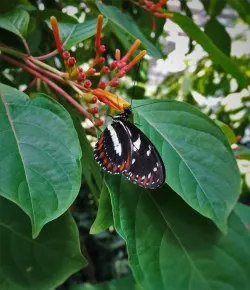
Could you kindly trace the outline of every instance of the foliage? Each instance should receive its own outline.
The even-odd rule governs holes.
[[[250,143],[247,133],[249,129],[249,79],[250,73],[249,54],[241,55],[235,54],[233,48],[236,41],[244,41],[245,34],[232,36],[221,18],[226,8],[236,15],[233,24],[249,25],[249,2],[245,0],[200,1],[206,12],[203,30],[195,21],[194,10],[186,3],[181,3],[179,12],[171,11],[171,1],[54,1],[16,1],[2,3],[0,11],[0,65],[0,204],[0,289],[7,289],[155,289],[236,289],[248,290],[250,282],[249,219],[250,189]],[[107,106],[112,116],[129,105],[132,97],[139,100],[132,100],[134,124],[150,138],[162,157],[166,170],[166,184],[159,189],[152,191],[135,186],[123,177],[103,173],[93,157],[93,147],[104,125]],[[172,53],[164,45],[164,39],[169,39],[165,27],[172,23],[189,38],[189,48],[185,57],[186,68],[174,73],[163,74],[163,79],[156,79],[153,90],[149,90],[152,74],[152,64],[168,61]],[[194,63],[191,56],[199,48],[204,52]],[[147,50],[149,56],[143,59]]]

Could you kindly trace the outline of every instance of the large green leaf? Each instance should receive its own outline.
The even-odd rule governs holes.
[[[187,35],[201,45],[215,63],[220,65],[227,73],[232,75],[237,81],[240,87],[242,88],[246,87],[250,84],[250,80],[246,76],[233,61],[233,60],[226,56],[213,42],[193,21],[193,20],[186,16],[180,14],[176,12],[171,12],[174,16],[170,19],[180,26],[183,31],[187,33]]]
[[[105,5],[99,2],[97,2],[97,6],[100,12],[105,16],[113,23],[114,23],[123,30],[130,35],[133,39],[137,39],[141,40],[142,43],[150,55],[157,58],[161,57],[161,53],[152,43],[147,40],[143,34],[140,29],[134,21],[131,16],[123,13],[117,8],[114,6],[109,5]]]
[[[87,263],[81,254],[79,244],[79,240],[77,228],[70,214],[66,213],[59,218],[45,226],[38,238],[34,240],[31,235],[31,227],[29,219],[15,204],[1,197],[0,198],[0,254],[1,258],[0,271],[0,288],[3,290],[7,289],[12,290],[45,290],[53,289],[62,283],[72,274],[82,268]]]
[[[231,7],[237,11],[244,21],[250,25],[250,1],[248,0],[226,0],[226,1]]]
[[[209,220],[201,216],[181,200],[178,195],[165,186],[159,190],[151,191],[143,189],[118,176],[108,176],[107,183],[110,191],[114,216],[115,227],[119,233],[125,240],[127,244],[130,265],[136,280],[145,290],[153,290],[157,289],[166,290],[172,289],[177,290],[191,289],[196,290],[223,290],[227,289],[234,290],[249,290],[250,279],[249,273],[250,269],[250,236],[239,218],[233,212],[228,219],[229,230],[226,236],[219,231]]]
[[[100,200],[97,214],[96,218],[90,229],[90,234],[97,234],[105,230],[110,226],[113,225],[113,220],[111,202],[109,193],[106,184],[104,183],[100,198]]]
[[[136,286],[134,281],[131,276],[127,276],[129,277],[124,277],[120,279],[116,280],[113,280],[97,284],[94,285],[89,283],[74,285],[70,287],[70,290],[115,290],[119,289],[120,290],[126,290],[131,289],[129,290],[134,290],[138,289],[139,290],[138,286]]]
[[[30,101],[25,94],[11,87],[1,84],[0,87],[0,142],[1,146],[0,157],[0,194],[18,205],[28,214],[31,219],[33,228],[33,235],[37,236],[42,227],[48,222],[58,217],[69,208],[79,191],[81,178],[81,168],[80,164],[81,152],[78,139],[71,119],[66,110],[56,102],[43,95],[41,95]]]
[[[163,159],[166,170],[166,182],[193,208],[203,215],[213,220],[222,231],[226,232],[227,226],[227,219],[237,200],[240,193],[240,177],[236,162],[228,142],[221,130],[209,118],[187,103],[172,101],[161,101],[152,103],[152,101],[134,101],[134,121],[139,127],[150,139],[158,149]]]
[[[23,39],[25,36],[27,32],[29,20],[29,16],[28,11],[16,9],[18,10],[1,15],[0,20],[0,28],[2,28],[11,32]]]

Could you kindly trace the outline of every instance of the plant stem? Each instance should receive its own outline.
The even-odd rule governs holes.
[[[80,104],[62,89],[57,85],[46,77],[24,64],[9,57],[4,55],[0,55],[0,59],[2,59],[17,66],[22,68],[28,72],[32,74],[46,83],[53,89],[58,93],[64,97],[81,113],[87,118],[92,121],[92,115],[87,112]]]

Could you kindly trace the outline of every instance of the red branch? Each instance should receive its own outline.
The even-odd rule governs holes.
[[[1,54],[0,57],[0,59],[2,59],[17,66],[22,68],[28,72],[32,74],[46,83],[53,89],[56,91],[66,99],[80,112],[87,118],[91,120],[92,122],[92,115],[87,112],[81,105],[68,94],[66,92],[53,82],[51,81],[46,77],[42,75],[36,71],[26,65],[11,58],[7,56]]]

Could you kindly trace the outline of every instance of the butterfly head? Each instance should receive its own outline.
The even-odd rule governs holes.
[[[116,119],[122,119],[120,118],[124,119],[128,119],[131,114],[132,114],[132,110],[130,106],[127,107],[126,108],[125,106],[124,111],[113,117],[114,121]]]

